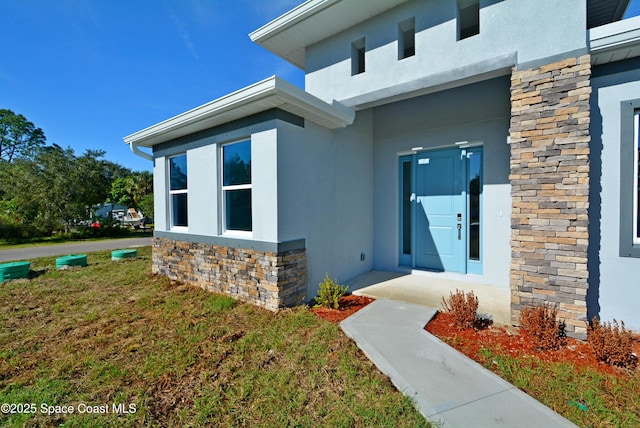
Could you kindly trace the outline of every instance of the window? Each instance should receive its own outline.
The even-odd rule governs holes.
[[[401,162],[401,184],[402,188],[401,192],[402,198],[401,210],[402,224],[402,254],[411,255],[411,217],[412,195],[412,190],[411,186],[412,178],[412,164],[410,158],[404,158]]]
[[[188,221],[187,196],[188,189],[187,178],[187,158],[185,153],[180,155],[169,158],[169,170],[170,186],[169,190],[170,202],[170,223],[171,227],[188,227]]]
[[[482,152],[478,149],[467,152],[468,163],[467,164],[467,173],[468,181],[467,185],[468,211],[467,217],[468,242],[468,254],[469,260],[476,261],[481,261],[481,219],[482,205],[481,201],[482,185]]]
[[[365,38],[362,38],[351,43],[351,57],[352,71],[352,75],[360,74],[365,72]]]
[[[479,10],[480,12],[479,4],[479,0],[458,0],[458,40],[460,40],[479,34],[480,29]]]
[[[619,172],[620,176],[620,215],[619,256],[624,257],[640,257],[640,99],[621,101],[620,108],[621,115],[620,156]]]
[[[415,18],[411,18],[399,24],[398,29],[398,59],[402,59],[416,55],[415,54]]]
[[[231,231],[252,232],[252,204],[251,165],[251,140],[228,144],[222,147],[222,157],[223,161],[222,174],[222,191],[224,231]]]
[[[633,244],[640,244],[640,112],[636,111],[634,115],[634,144],[633,146],[634,156],[633,188],[634,186],[633,195],[634,199],[633,204]]]

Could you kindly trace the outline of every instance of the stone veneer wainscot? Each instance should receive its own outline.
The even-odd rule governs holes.
[[[284,307],[299,305],[305,302],[307,269],[305,248],[286,249],[279,252],[260,250],[176,239],[161,238],[156,236],[153,241],[152,271],[176,281],[197,286],[209,291],[225,294],[237,299],[274,311]]]
[[[559,305],[559,317],[565,321],[567,335],[580,338],[586,338],[588,272],[587,268],[589,169],[590,137],[589,132],[591,87],[590,83],[591,67],[589,54],[576,58],[570,58],[538,67],[520,70],[514,67],[511,79],[511,117],[510,138],[511,146],[510,177],[512,188],[512,230],[511,237],[512,257],[510,278],[512,299],[511,306],[512,322],[518,325],[521,308],[541,301]]]

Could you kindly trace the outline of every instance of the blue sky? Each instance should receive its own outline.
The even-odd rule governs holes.
[[[101,149],[107,151],[106,158],[134,170],[151,170],[151,163],[134,155],[123,142],[122,137],[275,74],[299,86],[303,87],[303,72],[249,41],[249,33],[302,2],[296,0],[0,0],[0,42],[3,52],[0,62],[0,108],[7,108],[24,115],[44,131],[48,142],[71,147],[80,155],[86,149]],[[633,0],[627,15],[640,15],[640,0]]]
[[[101,149],[107,152],[105,158],[134,170],[151,170],[152,163],[132,154],[122,137],[275,74],[303,87],[304,76],[301,71],[250,41],[249,33],[302,2],[302,0],[45,0],[0,0],[0,45],[3,51],[0,63],[0,108],[7,108],[24,115],[44,131],[49,144],[56,143],[64,147],[71,146],[79,155],[87,149]]]

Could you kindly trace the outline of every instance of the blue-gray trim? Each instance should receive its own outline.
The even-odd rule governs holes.
[[[589,54],[589,50],[586,46],[582,48],[554,55],[547,57],[525,62],[519,63],[517,65],[519,71],[523,70],[536,68],[540,67],[544,65],[550,64],[564,60],[570,58],[576,58],[584,55]]]
[[[622,101],[620,108],[621,113],[620,158],[620,226],[619,247],[620,257],[636,257],[640,258],[640,245],[633,243],[633,222],[637,220],[633,218],[634,209],[633,205],[634,197],[634,177],[634,167],[635,155],[634,150],[637,150],[636,142],[634,136],[634,120],[635,112],[640,109],[640,99]]]
[[[230,133],[241,134],[243,138],[248,137],[253,133],[263,131],[263,126],[259,129],[253,128],[259,125],[264,125],[270,122],[274,122],[267,128],[272,128],[276,127],[275,120],[280,120],[301,127],[305,126],[304,118],[277,108],[273,108],[244,118],[239,119],[169,141],[154,146],[153,149],[154,156],[167,156],[180,151],[190,150],[210,144],[209,138]]]
[[[202,235],[186,234],[156,230],[153,237],[166,239],[211,245],[252,250],[263,252],[282,253],[295,250],[305,250],[305,239],[300,239],[277,243],[233,238],[218,236],[206,236]]]
[[[632,70],[636,70],[640,69],[640,57],[634,57],[634,58],[618,61],[613,62],[592,67],[592,79],[614,74],[626,72]]]

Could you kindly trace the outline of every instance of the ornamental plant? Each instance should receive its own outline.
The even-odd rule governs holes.
[[[479,301],[472,291],[468,293],[456,289],[456,294],[450,292],[450,296],[448,299],[442,298],[442,304],[444,312],[448,313],[452,316],[454,323],[460,329],[473,328],[476,322],[477,312]]]
[[[557,305],[553,305],[549,303],[540,303],[535,305],[523,308],[520,317],[520,324],[521,328],[528,336],[532,338],[539,350],[559,349],[566,342],[565,323],[557,321],[557,314],[558,310]]]
[[[588,329],[587,343],[590,345],[598,359],[610,365],[626,368],[635,368],[637,364],[637,358],[633,353],[633,339],[631,333],[625,329],[625,325],[622,320],[619,326],[618,323],[614,318],[613,323],[603,323],[602,325],[598,319],[594,317]]]
[[[338,309],[340,298],[346,294],[348,290],[348,286],[338,285],[337,279],[333,280],[329,276],[327,272],[323,281],[319,285],[319,291],[315,299],[317,306],[323,306],[329,308]]]

